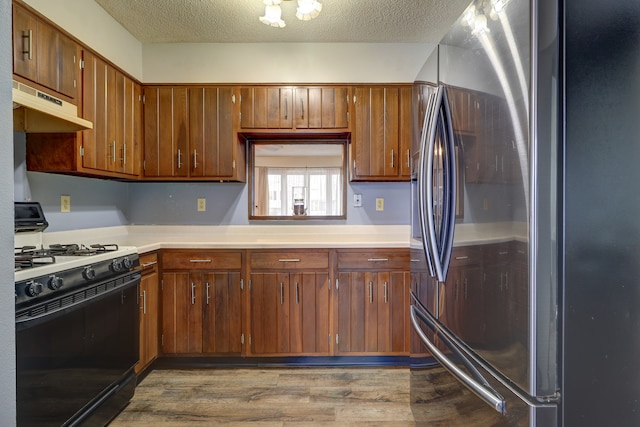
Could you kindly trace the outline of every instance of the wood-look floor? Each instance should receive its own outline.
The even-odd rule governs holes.
[[[137,387],[134,398],[125,410],[111,423],[110,427],[125,426],[129,427],[142,426],[164,427],[205,425],[312,426],[416,426],[410,406],[410,370],[405,368],[279,368],[154,370]],[[421,425],[438,426],[488,425],[468,412],[468,406],[460,405],[461,399],[469,397],[469,393],[441,368],[429,369],[429,380],[423,395],[433,395],[432,418]],[[484,404],[480,403],[477,409],[484,413]]]

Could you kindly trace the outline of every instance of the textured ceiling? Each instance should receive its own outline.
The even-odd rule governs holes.
[[[94,0],[142,43],[196,43],[200,42],[219,43],[302,42],[335,43],[341,42],[360,43],[437,43],[449,27],[472,0],[321,0],[323,8],[319,16],[312,21],[302,22],[295,17],[297,1],[282,1],[282,19],[287,23],[285,28],[269,27],[259,22],[258,18],[264,14],[263,0]]]

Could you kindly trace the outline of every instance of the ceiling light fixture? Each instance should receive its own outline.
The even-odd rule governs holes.
[[[259,20],[263,23],[270,26],[281,28],[286,26],[285,21],[281,19],[282,11],[280,5],[283,0],[263,0],[265,7],[265,15],[260,17]],[[322,9],[322,4],[317,0],[297,0],[298,6],[296,12],[296,16],[299,20],[308,21],[318,16],[318,15]]]

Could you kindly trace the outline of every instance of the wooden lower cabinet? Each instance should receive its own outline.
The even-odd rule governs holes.
[[[139,300],[140,308],[140,331],[139,354],[139,361],[135,368],[135,372],[139,373],[149,366],[158,356],[159,296],[159,283],[157,259],[157,254],[152,253],[140,256],[140,268],[142,276],[140,287],[140,296]]]
[[[408,249],[287,249],[203,250],[172,249],[163,251],[161,258],[161,353],[165,356],[188,355],[268,357],[305,356],[407,356],[410,351],[409,303],[411,282]]]
[[[251,273],[251,352],[256,355],[315,354],[329,354],[329,309],[328,272],[265,272],[267,273]]]
[[[410,292],[409,251],[393,249],[393,251],[385,250],[362,251],[342,250],[338,251],[338,283],[336,287],[337,321],[336,354],[341,355],[351,354],[370,355],[409,355],[410,328],[408,312]]]
[[[172,251],[163,253],[162,296],[162,354],[207,354],[240,355],[242,351],[242,294],[243,282],[241,276],[242,252],[216,252]],[[178,271],[168,271],[167,267],[177,269]],[[188,271],[179,271],[180,267]]]
[[[330,321],[329,250],[322,251],[297,251],[293,252],[273,251],[250,251],[249,258],[250,295],[249,308],[251,330],[250,337],[250,354],[255,355],[330,355]]]

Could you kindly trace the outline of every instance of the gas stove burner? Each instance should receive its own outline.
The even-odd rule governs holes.
[[[15,254],[15,271],[36,267],[42,265],[55,263],[55,257],[51,255],[32,253],[25,253],[21,254]]]
[[[104,245],[100,244],[93,244],[89,246],[74,244],[52,244],[47,248],[53,255],[68,256],[85,256],[114,251],[119,250],[118,245],[114,244],[108,244]]]

